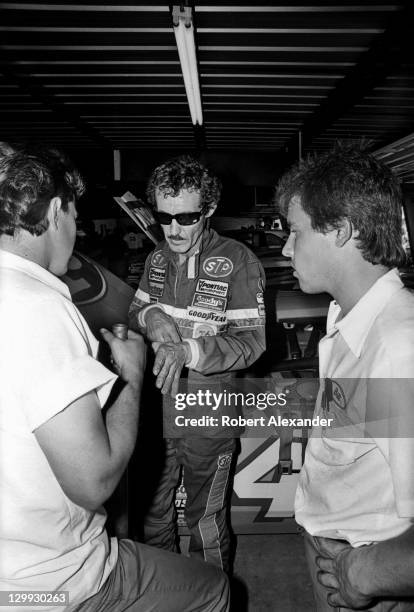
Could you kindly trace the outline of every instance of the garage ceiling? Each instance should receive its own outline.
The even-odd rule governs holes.
[[[369,139],[374,150],[414,133],[414,77],[412,53],[414,34],[412,3],[378,1],[314,2],[299,0],[282,3],[261,1],[255,7],[244,1],[220,3],[206,0],[195,2],[194,15],[204,122],[203,130],[195,130],[191,122],[168,4],[147,1],[145,5],[129,0],[115,4],[107,0],[38,2],[0,2],[1,138],[5,140],[36,139],[66,148],[151,149],[191,149],[204,146],[212,150],[278,151],[294,157],[301,151],[328,149],[336,139]]]

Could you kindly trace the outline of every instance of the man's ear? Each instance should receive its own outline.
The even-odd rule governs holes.
[[[62,201],[60,197],[56,196],[51,199],[50,202],[48,212],[48,219],[51,226],[52,227],[57,230],[59,225],[59,218],[62,207]]]
[[[211,217],[215,211],[217,207],[217,204],[213,204],[211,205],[210,205],[207,211],[204,216],[207,218]]]
[[[343,219],[339,226],[336,230],[336,234],[335,245],[339,247],[343,247],[351,238],[353,234],[353,230],[351,222],[347,219]]]

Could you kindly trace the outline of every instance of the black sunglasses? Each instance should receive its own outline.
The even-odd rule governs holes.
[[[186,226],[193,225],[197,223],[202,215],[202,211],[180,213],[173,215],[164,212],[154,211],[154,215],[157,221],[162,225],[170,225],[174,218],[179,225]]]

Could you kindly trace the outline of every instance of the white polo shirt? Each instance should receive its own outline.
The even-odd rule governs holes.
[[[106,516],[104,508],[94,513],[74,504],[62,491],[33,433],[41,425],[86,393],[96,389],[102,407],[106,401],[116,376],[96,360],[98,345],[86,322],[72,302],[67,286],[48,271],[28,260],[0,250],[0,583],[0,590],[69,590],[71,604],[82,601],[98,591],[107,578],[117,560],[117,540],[108,538],[104,527]]]
[[[307,447],[304,465],[301,472],[295,502],[296,519],[310,534],[346,540],[355,546],[396,537],[411,526],[414,510],[414,295],[404,287],[396,270],[391,270],[377,281],[345,317],[341,318],[341,309],[335,301],[331,303],[327,323],[327,335],[320,341],[319,350],[321,387],[317,399],[316,414],[333,419],[332,426],[314,431]]]

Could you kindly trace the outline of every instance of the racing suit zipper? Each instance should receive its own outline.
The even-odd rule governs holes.
[[[189,262],[188,258],[180,265],[173,261],[173,263],[176,268],[176,275],[174,285],[174,298],[176,304],[177,302],[177,290],[179,282],[185,270],[186,276],[189,280],[190,277],[188,272]],[[198,249],[191,257],[195,257],[200,253]]]
[[[180,270],[183,266],[180,266],[174,262],[173,263],[176,269],[176,272],[174,284],[174,301],[176,305],[177,303],[177,292],[179,277],[181,273]]]

